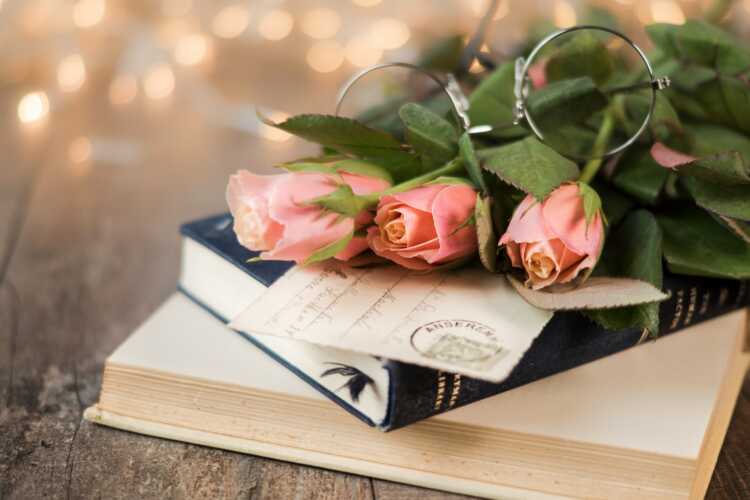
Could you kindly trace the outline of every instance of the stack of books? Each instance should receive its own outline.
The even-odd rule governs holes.
[[[99,402],[84,413],[90,421],[130,431],[482,497],[523,498],[597,497],[602,498],[697,498],[705,492],[740,388],[749,364],[747,319],[748,291],[746,282],[666,275],[665,286],[672,296],[660,306],[662,331],[655,342],[639,331],[605,331],[576,312],[557,312],[506,379],[497,383],[291,339],[231,330],[227,324],[293,266],[282,262],[247,262],[254,255],[236,242],[228,214],[188,223],[182,229],[182,269],[177,291],[107,359]]]

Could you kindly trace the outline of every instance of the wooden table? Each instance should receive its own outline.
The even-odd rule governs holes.
[[[0,499],[71,498],[367,498],[389,499],[458,497],[408,486],[127,433],[83,422],[82,411],[97,400],[103,359],[174,290],[179,266],[178,225],[183,221],[224,210],[223,191],[228,174],[241,167],[267,171],[270,164],[313,152],[314,148],[296,141],[276,143],[209,125],[194,110],[178,81],[177,94],[166,102],[136,102],[123,109],[113,109],[106,100],[106,82],[95,82],[38,128],[21,127],[15,119],[15,90],[0,93],[0,412]],[[313,78],[305,72],[259,64],[219,67],[216,74],[227,96],[245,96],[274,107],[302,112],[330,110],[334,90],[342,75]],[[750,382],[746,380],[709,491],[709,498],[750,498]],[[94,161],[74,164],[68,157],[71,141],[84,134],[93,140]],[[119,155],[108,158],[114,138],[141,155],[129,164],[118,165]]]

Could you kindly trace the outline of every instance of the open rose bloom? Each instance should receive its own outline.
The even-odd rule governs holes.
[[[370,227],[367,234],[369,245],[376,254],[409,269],[426,271],[473,254],[477,251],[477,242],[475,225],[469,223],[474,212],[477,195],[473,188],[465,184],[433,184],[392,195],[384,196],[379,203],[375,220],[376,226]]]
[[[258,175],[243,170],[230,177],[226,195],[228,204],[234,219],[234,229],[239,243],[250,250],[262,252],[260,258],[272,260],[286,260],[303,263],[315,252],[346,237],[372,221],[372,215],[366,209],[354,218],[331,212],[309,202],[314,199],[330,194],[339,188],[342,183],[349,185],[355,194],[368,194],[388,188],[391,183],[380,178],[342,172],[338,175],[318,173],[290,173],[275,175]],[[367,249],[366,237],[355,237],[335,258],[347,260]]]
[[[526,285],[534,289],[541,289],[554,284],[570,283],[585,269],[591,269],[596,265],[604,243],[604,233],[601,215],[597,213],[587,225],[583,204],[578,185],[566,184],[556,189],[541,203],[529,194],[516,209],[505,234],[500,238],[500,244],[504,245],[513,266],[524,269],[527,275]]]

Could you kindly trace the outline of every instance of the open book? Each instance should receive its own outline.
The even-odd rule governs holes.
[[[742,349],[746,312],[735,312],[690,328],[684,332],[585,365],[386,434],[362,425],[338,406],[178,292],[170,298],[107,360],[99,403],[85,412],[87,420],[146,434],[473,495],[509,498],[612,497],[631,498],[702,498],[712,472],[749,359]]]

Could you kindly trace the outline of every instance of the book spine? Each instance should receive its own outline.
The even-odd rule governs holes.
[[[648,332],[634,329],[615,332],[607,331],[576,312],[560,312],[555,315],[507,379],[500,383],[492,383],[459,375],[392,361],[385,363],[391,375],[390,407],[384,430],[390,431],[438,414],[535,381],[621,351],[649,340]],[[665,289],[671,297],[660,305],[660,337],[741,308],[750,304],[748,282],[683,276],[665,276]]]

